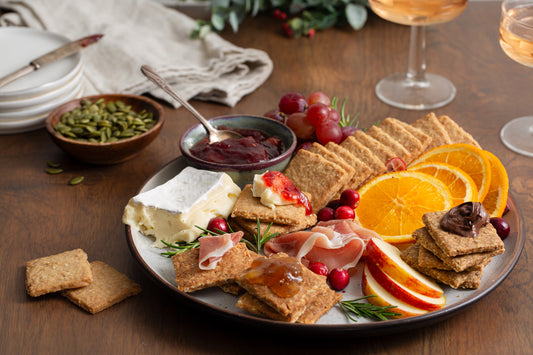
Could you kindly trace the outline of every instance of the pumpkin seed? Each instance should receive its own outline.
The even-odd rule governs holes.
[[[56,167],[49,167],[45,169],[46,173],[53,175],[62,173],[63,171],[63,169]]]
[[[68,184],[71,185],[76,185],[80,183],[84,180],[84,176],[79,176],[75,177],[70,180],[69,180]]]

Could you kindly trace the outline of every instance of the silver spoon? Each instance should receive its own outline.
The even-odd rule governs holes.
[[[149,66],[142,64],[141,69],[142,73],[149,79],[175,99],[190,112],[193,116],[199,120],[208,132],[209,143],[213,143],[228,139],[237,139],[242,138],[242,135],[234,131],[226,130],[219,130],[214,128],[198,111],[185,100],[176,93],[173,90],[167,82]]]

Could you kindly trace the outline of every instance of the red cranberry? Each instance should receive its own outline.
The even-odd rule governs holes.
[[[347,189],[342,192],[340,198],[341,205],[346,206],[348,206],[354,209],[358,206],[360,198],[359,194],[356,190],[352,189]]]
[[[502,214],[503,216],[507,214],[510,211],[510,207],[509,198],[506,203],[506,204],[503,214]]]
[[[308,265],[308,267],[309,269],[316,274],[326,276],[327,278],[328,274],[328,270],[325,264],[324,264],[320,262],[313,262]]]
[[[387,173],[388,172],[402,171],[407,169],[407,165],[406,164],[402,159],[398,157],[395,157],[386,162]]]
[[[324,207],[318,211],[317,216],[318,221],[327,221],[332,220],[335,216],[335,210],[329,207]]]
[[[352,219],[352,221],[355,217],[355,213],[354,209],[348,206],[339,206],[335,211],[335,218],[338,219]]]
[[[490,218],[490,222],[494,227],[496,230],[499,237],[503,240],[510,234],[510,227],[507,221],[506,221],[502,218],[496,217],[492,217],[494,218]]]
[[[225,219],[220,217],[216,217],[212,219],[211,219],[209,223],[208,222],[207,230],[208,230],[216,234],[220,234],[221,232],[228,233],[230,232],[229,227]]]
[[[331,271],[328,276],[328,280],[332,288],[337,291],[343,290],[348,284],[350,280],[350,277],[347,271],[341,268],[336,268]]]

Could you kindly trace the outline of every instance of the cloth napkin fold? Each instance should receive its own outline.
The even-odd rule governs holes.
[[[87,85],[85,94],[113,93],[140,94],[148,92],[154,96],[167,101],[177,108],[180,104],[142,75],[140,68],[143,64],[149,65],[171,84],[173,88],[186,99],[194,98],[233,106],[243,97],[262,85],[272,72],[273,64],[268,55],[260,50],[235,46],[214,33],[210,33],[203,39],[190,39],[189,35],[195,24],[194,19],[151,0],[36,0],[11,1],[0,0],[0,8],[10,11],[0,17],[0,26],[17,25],[41,29],[61,34],[72,40],[100,32],[105,35],[97,44],[82,50],[84,73]]]

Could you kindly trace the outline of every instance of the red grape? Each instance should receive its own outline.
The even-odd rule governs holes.
[[[349,284],[350,278],[350,277],[347,271],[341,268],[336,268],[331,271],[328,276],[328,280],[332,288],[337,291],[343,290]]]
[[[335,219],[352,219],[352,221],[355,217],[355,213],[354,209],[349,206],[344,205],[339,207],[335,210]]]
[[[300,139],[309,139],[313,138],[315,131],[315,127],[311,125],[306,117],[306,114],[302,112],[298,112],[290,115],[287,119],[286,123],[294,132],[296,136]]]
[[[279,102],[279,110],[283,113],[289,115],[293,113],[300,112],[304,112],[307,106],[307,102],[305,98],[302,94],[295,92],[291,92],[284,94],[281,98]]]
[[[348,206],[354,209],[358,206],[360,199],[359,193],[356,190],[352,189],[347,189],[341,193],[340,199],[341,205]]]
[[[324,207],[318,211],[317,216],[318,221],[327,221],[332,220],[335,216],[335,211],[333,208],[329,207]]]
[[[328,201],[327,207],[329,207],[335,210],[339,207],[341,206],[341,204],[340,199],[336,199],[329,202]]]
[[[343,141],[349,136],[353,135],[359,129],[353,126],[345,126],[341,128],[342,136],[342,140],[340,141]]]
[[[316,127],[320,126],[324,124],[328,121],[329,117],[329,107],[319,102],[313,104],[309,106],[306,112],[306,116],[308,120],[312,125]]]
[[[335,109],[331,108],[329,112],[329,121],[334,123],[339,124],[339,123],[341,119],[340,113]]]
[[[340,126],[337,124],[328,122],[327,124],[320,126],[316,127],[316,135],[317,139],[320,144],[325,145],[330,142],[333,142],[339,144],[342,139],[342,132]]]
[[[496,217],[492,217],[491,219],[490,217],[490,222],[494,227],[496,230],[498,235],[502,240],[506,238],[507,238],[510,233],[510,227],[507,221],[506,221],[502,218]]]
[[[308,265],[308,269],[309,269],[316,274],[326,276],[327,278],[328,274],[328,270],[325,264],[324,264],[320,262],[313,262]]]
[[[400,158],[399,157],[395,157],[390,159],[390,160],[386,162],[387,172],[389,172],[402,171],[407,169],[406,163]]]
[[[312,146],[313,142],[310,141],[302,143],[296,147],[295,152],[296,152],[301,149],[307,150],[308,149]]]
[[[318,102],[322,103],[327,106],[329,107],[331,105],[331,101],[329,97],[325,94],[322,92],[319,91],[311,93],[308,97],[307,100],[308,105],[311,105]]]
[[[264,114],[265,117],[274,119],[283,123],[285,123],[285,118],[283,114],[278,110],[276,109],[272,109]]]
[[[225,219],[220,217],[215,217],[209,221],[208,225],[206,229],[216,234],[220,234],[220,231],[227,233],[231,232],[230,231],[227,223]]]

